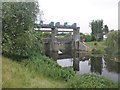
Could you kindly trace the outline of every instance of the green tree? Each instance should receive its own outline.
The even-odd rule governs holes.
[[[117,31],[113,31],[108,33],[107,36],[106,43],[108,52],[112,54],[120,54],[119,46],[120,44],[120,40],[119,42],[120,38],[120,31],[119,30]]]
[[[23,56],[27,57],[31,55],[33,53],[37,52],[41,53],[41,51],[42,51],[40,47],[43,46],[39,43],[42,41],[38,38],[37,34],[38,35],[34,30],[34,24],[36,20],[37,14],[39,11],[38,2],[36,1],[34,2],[6,2],[2,3],[2,34],[2,48],[3,54],[8,54],[12,55]]]
[[[80,36],[81,42],[84,38],[85,40],[85,42],[90,42],[92,38],[91,35],[86,35],[82,33],[80,33]]]
[[[92,32],[93,33],[91,33],[93,41],[94,40],[98,40],[96,41],[101,40],[103,39],[103,20],[94,20],[96,21],[93,20],[90,24]]]
[[[51,37],[51,33],[47,32],[42,32],[42,37],[46,38]]]
[[[105,34],[106,35],[109,31],[109,29],[107,25],[104,25],[103,30],[103,34]]]

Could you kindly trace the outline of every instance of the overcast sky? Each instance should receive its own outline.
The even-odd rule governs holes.
[[[118,29],[118,1],[120,1],[120,0],[39,0],[40,9],[43,11],[44,15],[42,17],[44,21],[44,23],[48,23],[52,21],[57,22],[61,22],[62,25],[64,22],[68,22],[68,24],[77,23],[78,26],[80,26],[80,31],[84,33],[90,33],[91,31],[89,24],[92,20],[103,19],[105,25],[107,24],[110,30],[113,29]]]

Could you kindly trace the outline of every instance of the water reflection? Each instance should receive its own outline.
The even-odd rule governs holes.
[[[59,56],[58,52],[51,52],[48,54],[47,55],[55,60],[60,66],[65,67],[73,67],[73,68],[76,72],[76,74],[92,73],[93,73],[104,76],[105,77],[109,78],[114,81],[118,82],[118,76],[120,72],[119,69],[120,68],[119,64],[120,62],[115,61],[117,60],[111,59],[111,57],[107,55],[103,56],[91,56],[90,54],[86,53],[79,53],[74,51],[70,54],[60,54]]]
[[[90,68],[91,72],[93,72],[101,75],[102,73],[103,64],[102,61],[102,57],[96,57],[92,56],[90,62],[91,66],[91,70]]]
[[[108,55],[107,54],[104,58],[105,63],[106,67],[109,72],[120,73],[120,69],[119,71],[120,67],[120,62],[116,61],[116,57],[112,57]]]
[[[79,71],[79,55],[80,57],[79,53],[76,53],[75,50],[72,54],[73,60],[73,68],[75,71]]]
[[[73,68],[75,71],[79,71],[79,66],[80,68],[79,63],[79,59],[77,58],[78,59],[74,59],[73,62]]]

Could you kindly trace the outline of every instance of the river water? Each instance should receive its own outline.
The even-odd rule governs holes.
[[[120,72],[119,68],[120,68],[119,64],[120,62],[118,62],[117,58],[112,58],[108,55],[92,55],[82,52],[84,53],[74,53],[76,52],[69,54],[71,53],[67,54],[59,54],[56,52],[49,52],[51,53],[47,54],[47,56],[52,57],[60,66],[65,67],[69,67],[73,68],[76,73],[76,74],[80,74],[93,73],[99,75],[100,75],[109,79],[110,79],[115,82],[119,82],[120,81],[119,78]]]

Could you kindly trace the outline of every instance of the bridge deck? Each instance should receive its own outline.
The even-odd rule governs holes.
[[[52,32],[52,30],[36,30],[34,31],[46,32]],[[58,31],[60,30],[57,31],[60,32],[72,32],[74,31],[62,30]]]

